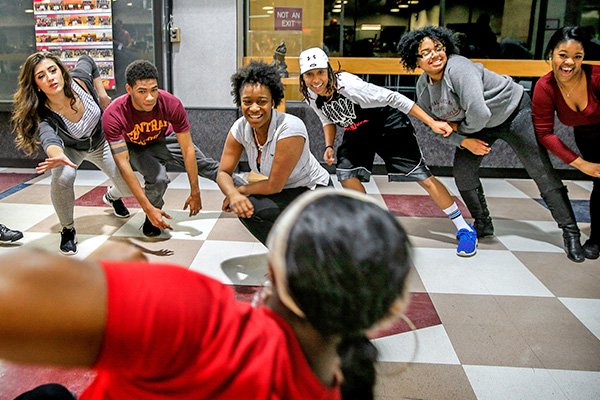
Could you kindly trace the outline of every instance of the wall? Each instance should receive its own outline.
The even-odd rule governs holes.
[[[233,108],[232,99],[230,93],[230,77],[235,71],[237,67],[237,51],[242,28],[237,25],[237,7],[236,0],[173,0],[173,17],[174,25],[181,28],[181,42],[173,45],[173,93],[180,98],[186,107],[227,108]]]

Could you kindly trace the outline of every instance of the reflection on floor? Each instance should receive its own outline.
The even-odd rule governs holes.
[[[531,180],[483,180],[497,235],[481,240],[477,256],[465,259],[455,256],[455,240],[452,225],[434,205],[418,185],[411,183],[388,183],[385,177],[377,176],[367,186],[369,195],[384,203],[397,217],[409,232],[414,248],[414,269],[411,279],[411,300],[408,316],[417,329],[412,332],[402,320],[389,329],[371,335],[380,352],[377,399],[600,399],[600,259],[577,264],[569,262],[562,251],[562,235],[539,198],[538,190]],[[135,201],[127,199],[133,215],[128,219],[116,219],[100,199],[109,183],[99,171],[79,171],[76,186],[77,205],[75,213],[79,245],[78,257],[84,258],[115,241],[126,241],[142,249],[150,259],[178,263],[233,285],[240,300],[249,301],[262,284],[266,270],[265,248],[253,238],[233,216],[220,211],[222,196],[214,183],[201,179],[203,213],[191,219],[181,208],[188,194],[186,175],[173,173],[164,208],[173,216],[173,231],[152,239],[145,238],[140,230],[144,217]],[[0,245],[0,253],[23,247],[39,247],[58,252],[60,227],[50,202],[49,176],[36,176],[34,170],[0,169],[0,223],[25,232],[21,242]],[[19,393],[38,384],[58,380],[77,393],[94,377],[91,371],[16,366],[0,361],[0,400],[9,400]],[[588,202],[591,182],[566,182],[585,240],[589,231]],[[453,194],[459,194],[451,178],[441,178]],[[467,210],[458,198],[461,210]]]

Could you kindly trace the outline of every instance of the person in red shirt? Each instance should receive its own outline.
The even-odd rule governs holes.
[[[67,259],[39,251],[18,251],[0,256],[0,357],[15,362],[93,367],[98,373],[90,386],[81,394],[80,400],[119,399],[158,400],[240,399],[303,400],[372,399],[377,351],[364,334],[375,325],[394,320],[404,308],[405,284],[409,270],[410,248],[406,233],[393,216],[369,197],[357,192],[326,188],[304,193],[287,207],[273,227],[268,239],[270,290],[256,297],[258,305],[236,302],[231,288],[208,277],[177,266],[136,261],[99,261]],[[18,400],[29,400],[45,390],[63,391],[64,398],[74,398],[64,386],[52,385],[40,387],[22,395]],[[132,260],[140,257],[111,247],[110,251]]]
[[[164,204],[163,196],[170,181],[166,170],[166,164],[174,164],[185,168],[190,186],[190,194],[184,205],[184,209],[189,208],[189,216],[197,215],[202,207],[198,178],[198,174],[215,181],[219,165],[217,161],[205,156],[193,143],[188,118],[182,103],[176,96],[158,88],[158,71],[153,64],[145,60],[137,60],[128,65],[125,72],[127,93],[115,99],[105,111],[102,118],[105,135],[122,176],[147,216],[142,229],[145,235],[150,237],[161,235],[161,229],[172,229],[171,225],[162,218],[172,218],[162,208]],[[134,173],[134,168],[143,175],[145,183],[143,190]],[[236,175],[233,180],[237,186],[246,183]]]
[[[589,259],[597,259],[600,255],[600,65],[583,64],[589,41],[581,27],[565,27],[556,31],[549,40],[545,53],[552,65],[552,70],[537,82],[533,95],[532,112],[537,139],[549,150],[566,163],[578,169],[592,178],[593,186],[590,201],[591,230],[589,239],[583,245],[585,257]],[[554,132],[554,122],[555,114],[564,125],[572,126],[576,145],[580,153],[578,154],[567,146]]]

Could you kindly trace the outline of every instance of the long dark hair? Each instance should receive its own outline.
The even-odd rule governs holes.
[[[585,53],[590,44],[590,38],[587,32],[582,28],[578,26],[567,26],[555,31],[549,40],[547,45],[545,51],[544,55],[546,59],[550,58],[555,48],[561,43],[570,40],[578,41],[582,46]]]
[[[45,105],[47,98],[46,94],[41,90],[39,90],[35,80],[34,72],[37,65],[45,59],[52,60],[60,70],[64,80],[64,95],[69,98],[70,106],[73,108],[76,98],[71,86],[72,79],[71,75],[57,56],[48,52],[41,51],[32,54],[27,58],[21,69],[18,80],[18,88],[14,95],[14,111],[11,120],[16,137],[16,141],[17,147],[25,151],[28,156],[36,153],[39,142],[38,137],[38,132],[41,116],[47,114]]]
[[[372,399],[375,376],[374,362],[378,352],[363,333],[389,314],[391,305],[404,293],[406,279],[410,266],[409,258],[410,248],[406,233],[391,214],[374,203],[339,195],[327,195],[312,202],[299,215],[290,231],[285,258],[290,293],[313,327],[325,337],[340,336],[342,341],[338,349],[342,363],[344,378],[342,393],[344,399]]]
[[[336,71],[334,71],[330,63],[328,61],[327,66],[328,83],[327,84],[324,92],[334,94],[338,90],[337,83],[337,74],[341,72],[341,67]],[[299,80],[300,87],[300,91],[303,96],[305,100],[308,100],[310,96],[308,89],[302,75],[300,75]]]
[[[407,32],[401,38],[398,44],[398,51],[400,58],[400,62],[404,68],[411,71],[417,69],[418,50],[421,43],[425,38],[430,38],[432,41],[441,43],[446,48],[445,52],[447,56],[459,53],[456,36],[452,30],[442,27],[427,26],[422,28]]]

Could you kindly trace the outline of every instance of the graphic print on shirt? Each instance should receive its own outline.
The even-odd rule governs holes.
[[[157,119],[153,119],[153,120],[141,122],[135,124],[132,131],[124,133],[130,142],[141,145],[144,145],[157,139],[161,133],[163,129],[169,125],[168,121]]]
[[[354,124],[356,117],[355,106],[353,102],[342,96],[337,96],[330,101],[323,104],[321,110],[334,124],[342,126],[343,128],[347,128]]]

